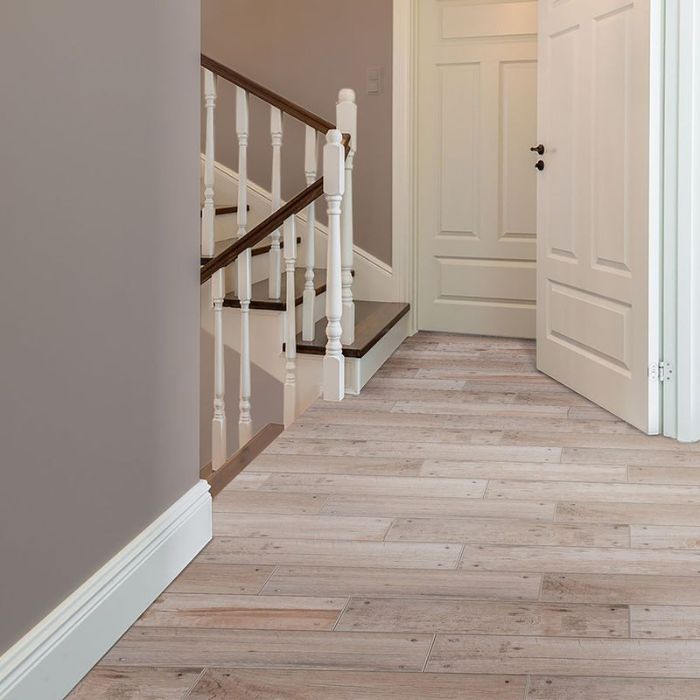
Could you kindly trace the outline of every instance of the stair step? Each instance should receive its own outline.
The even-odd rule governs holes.
[[[282,282],[282,296],[280,300],[272,299],[268,296],[269,285],[268,278],[253,284],[252,289],[251,309],[259,309],[283,311],[286,307],[285,298],[285,280],[283,273]],[[295,275],[296,305],[300,305],[303,300],[303,290],[305,282],[305,270],[301,268],[296,268]],[[314,274],[314,284],[317,296],[326,291],[326,269],[315,269]],[[234,293],[229,293],[224,299],[224,307],[240,308],[240,301]]]
[[[223,205],[215,208],[215,215],[218,216],[232,214],[236,214],[238,211],[238,205]],[[247,206],[247,211],[250,211],[250,205]],[[200,217],[202,215],[200,210]]]
[[[352,358],[361,358],[366,354],[395,326],[397,322],[407,314],[410,308],[409,303],[391,302],[355,301],[355,343],[343,347],[344,356]],[[297,352],[304,354],[324,355],[327,341],[326,334],[327,319],[325,317],[316,323],[315,339],[311,341],[303,341],[301,334],[297,334]]]
[[[229,238],[215,242],[215,253],[214,257],[222,252],[232,245],[237,239],[235,238]],[[271,247],[271,243],[264,241],[252,248],[252,257],[268,253]],[[213,258],[202,256],[200,262],[203,265]],[[301,244],[301,237],[297,237],[297,245]],[[280,248],[284,249],[284,242],[280,241]]]

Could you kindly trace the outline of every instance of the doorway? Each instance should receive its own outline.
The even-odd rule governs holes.
[[[657,434],[660,426],[660,383],[654,373],[660,353],[658,227],[655,217],[654,178],[660,159],[652,150],[653,73],[651,39],[653,0],[510,0],[425,0],[416,6],[416,283],[417,329],[537,339],[539,369],[644,431]]]

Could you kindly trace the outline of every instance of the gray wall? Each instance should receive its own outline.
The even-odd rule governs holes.
[[[195,0],[2,0],[0,31],[0,439],[0,652],[4,651],[197,482],[198,473],[199,343],[198,227],[199,165],[199,3]]]
[[[355,195],[355,240],[363,249],[391,264],[392,4],[391,0],[210,0],[202,0],[202,45],[205,53],[335,123],[335,102],[339,87],[353,87],[357,93],[359,114],[358,156],[356,160]],[[269,109],[257,100],[252,100],[249,177],[270,190],[270,164]],[[283,167],[283,197],[288,198],[303,188],[303,127],[291,117],[285,120]],[[234,91],[220,80],[220,107],[217,111],[217,160],[236,170],[237,164],[234,124]],[[377,96],[366,94],[366,71],[367,67],[380,67],[383,74],[383,92]]]

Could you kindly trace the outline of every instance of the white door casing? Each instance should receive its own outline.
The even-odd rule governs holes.
[[[657,360],[649,343],[654,290],[650,287],[650,0],[541,0],[539,18],[539,141],[546,146],[545,169],[538,177],[537,352],[539,369],[646,432],[658,432],[658,389],[650,390],[649,366]]]
[[[537,111],[537,1],[504,2],[423,0],[418,5],[418,61],[417,274],[418,325],[419,329],[533,338],[535,334],[535,310],[536,158],[528,149],[535,144]]]

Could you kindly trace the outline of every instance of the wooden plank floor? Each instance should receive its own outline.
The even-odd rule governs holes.
[[[73,700],[145,698],[149,699],[426,700],[691,700],[700,698],[700,447],[643,435],[535,370],[531,342],[422,333],[406,341],[359,396],[337,404],[316,403],[215,499],[215,539],[112,649],[71,696]]]

